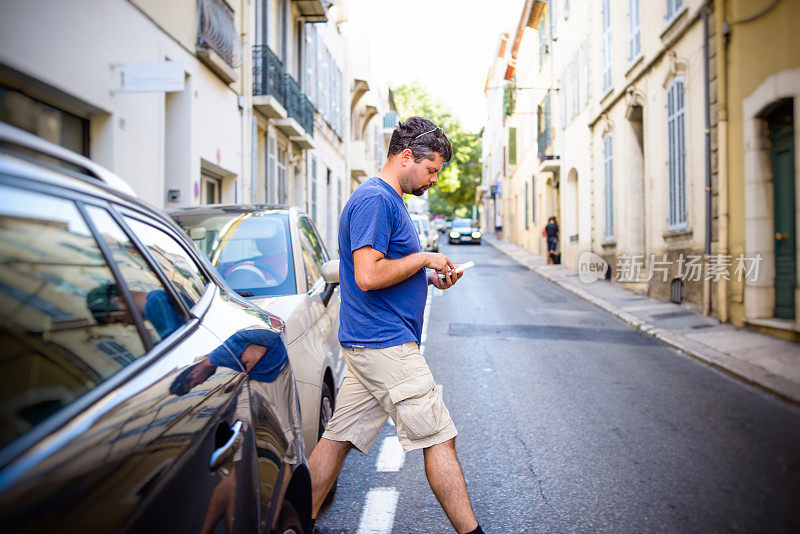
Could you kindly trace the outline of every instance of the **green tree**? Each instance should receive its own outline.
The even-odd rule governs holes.
[[[462,126],[459,119],[440,101],[431,95],[427,88],[416,81],[393,89],[394,100],[402,120],[416,115],[428,118],[444,129],[453,149],[453,156],[451,160],[439,174],[438,184],[429,190],[428,207],[432,215],[449,215],[471,213],[475,200],[477,188],[481,181],[481,165],[479,159],[481,155],[481,140],[478,134],[467,132]]]

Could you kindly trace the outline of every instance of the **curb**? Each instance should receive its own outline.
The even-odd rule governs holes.
[[[779,376],[770,373],[760,368],[716,350],[702,343],[649,323],[590,293],[566,283],[535,265],[531,265],[513,254],[503,249],[502,245],[491,240],[484,240],[502,253],[546,280],[613,315],[634,328],[678,350],[683,353],[747,383],[791,403],[800,405],[800,386]]]

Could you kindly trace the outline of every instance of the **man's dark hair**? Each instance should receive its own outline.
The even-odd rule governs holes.
[[[434,153],[441,155],[445,162],[449,162],[452,156],[451,144],[442,130],[441,138],[433,131],[438,127],[433,121],[419,116],[413,116],[403,122],[399,122],[392,134],[389,146],[388,157],[401,153],[404,149],[410,149],[417,164],[423,158],[434,160]]]

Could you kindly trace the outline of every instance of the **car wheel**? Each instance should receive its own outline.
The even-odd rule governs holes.
[[[325,429],[332,416],[335,404],[335,399],[327,383],[323,382],[322,387],[322,391],[320,404],[319,427],[319,431],[318,439],[322,437]],[[323,502],[323,506],[327,506],[333,500],[338,484],[338,475],[330,489]]]
[[[304,530],[303,525],[297,512],[291,502],[285,499],[281,508],[276,529],[275,532],[282,534],[304,534]]]

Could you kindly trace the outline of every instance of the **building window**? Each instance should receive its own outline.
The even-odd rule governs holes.
[[[641,52],[641,17],[640,0],[629,0],[629,10],[628,14],[629,30],[629,62],[632,62],[640,56]]]
[[[528,199],[529,193],[529,186],[527,182],[525,184],[525,194],[524,198],[525,208],[525,228],[528,229],[529,227],[529,221],[530,219]]]
[[[516,165],[517,151],[517,128],[510,126],[508,136],[509,136],[508,151],[508,161],[509,165]]]
[[[611,63],[612,65],[611,34],[610,0],[602,0],[602,43],[603,65],[603,89],[604,93],[610,90],[611,86]]]
[[[544,23],[544,17],[542,17],[539,27],[539,52],[538,56],[539,62],[539,70],[541,71],[543,67],[544,62],[544,58],[547,51],[546,37]]]
[[[668,152],[669,222],[669,230],[682,229],[686,227],[686,190],[685,167],[685,118],[684,95],[684,79],[679,77],[674,80],[667,89],[667,108]]]
[[[309,187],[310,191],[310,208],[312,220],[317,220],[317,158],[313,154],[311,157],[311,164],[310,183]]]
[[[604,154],[604,168],[605,190],[605,222],[604,237],[606,241],[611,241],[614,237],[613,199],[613,137],[611,133],[606,133],[603,138]]]
[[[557,37],[557,29],[558,9],[557,0],[550,0],[549,4],[550,12],[548,15],[550,39],[554,41]]]
[[[272,192],[276,189],[277,179],[277,144],[276,139],[273,135],[269,135],[267,145],[267,175],[265,181],[265,198],[267,203],[273,202],[274,193]]]
[[[0,85],[0,120],[27,131],[79,154],[89,157],[89,121],[30,97],[22,93]]]
[[[285,203],[287,162],[287,149],[279,144],[277,150],[277,168],[276,199],[276,203],[281,204]]]
[[[581,57],[581,81],[583,82],[581,85],[581,101],[580,108],[584,107],[588,104],[589,98],[589,86],[590,82],[589,71],[589,37],[587,36],[584,40],[580,53]]]
[[[536,211],[535,209],[536,205],[535,176],[531,177],[531,222],[535,224],[536,218]]]
[[[667,21],[672,21],[679,13],[682,7],[682,0],[667,0],[666,11],[665,17]]]
[[[222,177],[217,175],[208,169],[204,167],[201,171],[201,199],[206,204],[217,204],[221,203]]]

